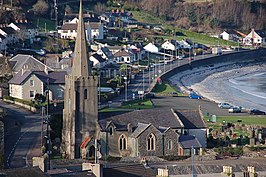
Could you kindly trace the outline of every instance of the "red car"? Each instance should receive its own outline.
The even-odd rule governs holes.
[[[189,57],[188,59],[189,61],[193,61],[195,59],[193,57]]]

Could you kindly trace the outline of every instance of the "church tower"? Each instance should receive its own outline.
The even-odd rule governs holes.
[[[79,20],[77,26],[77,34],[74,53],[73,64],[71,74],[66,76],[65,79],[64,105],[63,116],[62,143],[61,145],[62,157],[72,159],[81,157],[80,146],[84,139],[89,137],[90,138],[98,139],[99,134],[98,117],[98,101],[97,92],[98,76],[92,76],[91,67],[92,66],[89,60],[88,53],[88,46],[86,38],[85,28],[84,24],[82,6],[82,0],[80,0]]]

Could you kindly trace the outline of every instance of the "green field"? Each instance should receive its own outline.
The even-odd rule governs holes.
[[[223,123],[223,121],[226,121],[228,123],[240,124],[251,125],[256,125],[265,126],[266,124],[266,117],[264,116],[217,116],[217,122],[219,123]],[[206,122],[209,118],[205,117]],[[241,122],[237,122],[240,120],[241,120]]]
[[[156,84],[154,88],[153,88],[151,92],[153,92],[159,94],[168,94],[174,92],[178,92],[178,96],[182,96],[182,93],[179,93],[175,88],[168,84],[164,83],[160,84]]]

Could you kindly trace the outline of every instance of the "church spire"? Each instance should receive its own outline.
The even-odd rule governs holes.
[[[83,18],[82,1],[83,0],[80,0],[80,1],[79,20],[77,26],[77,33],[75,46],[73,63],[71,76],[72,75],[73,76],[79,77],[83,76],[84,77],[88,77],[90,74],[91,76],[91,70],[90,65],[88,59],[88,46],[86,38],[85,27]]]

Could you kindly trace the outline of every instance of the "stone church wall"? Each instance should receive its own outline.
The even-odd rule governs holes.
[[[177,156],[178,154],[178,137],[177,133],[174,132],[174,130],[169,130],[165,133],[164,138],[164,155],[167,156]],[[171,149],[168,148],[168,146],[170,139],[172,143],[171,144]]]

